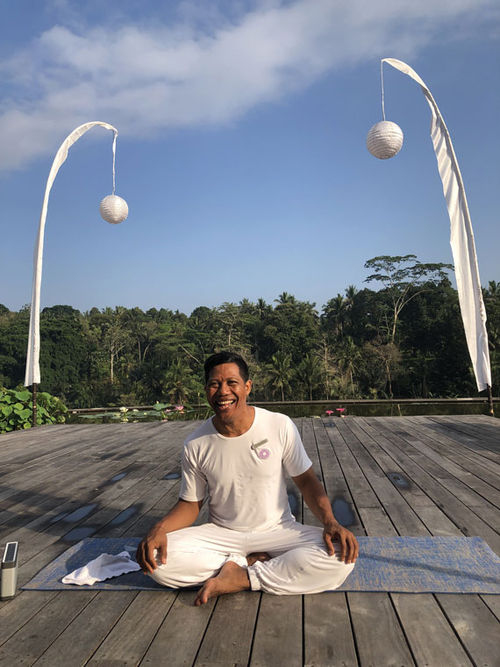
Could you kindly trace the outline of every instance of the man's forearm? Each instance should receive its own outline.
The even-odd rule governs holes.
[[[298,487],[308,507],[324,526],[336,524],[338,523],[335,518],[332,509],[328,496],[326,494],[323,486],[316,476],[311,468],[303,474],[293,479]]]
[[[324,526],[336,524],[338,523],[334,516],[329,499],[319,481],[318,482],[318,486],[312,489],[306,487],[302,493],[305,501],[309,508],[316,517]]]

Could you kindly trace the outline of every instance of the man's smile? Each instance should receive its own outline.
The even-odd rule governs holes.
[[[222,408],[227,407],[235,403],[237,401],[234,399],[219,399],[221,400],[216,400],[215,402],[217,406]]]

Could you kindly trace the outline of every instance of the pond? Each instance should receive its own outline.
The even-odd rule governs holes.
[[[468,414],[473,415],[488,414],[488,406],[486,401],[479,400],[464,403],[456,402],[390,402],[384,403],[367,401],[356,403],[337,401],[302,403],[267,403],[261,405],[269,410],[283,413],[293,418],[304,417],[323,417],[328,416],[335,418],[342,416],[406,416],[429,415],[461,415]],[[171,411],[167,413],[156,409],[118,408],[110,408],[102,412],[78,412],[70,413],[67,418],[67,423],[132,423],[158,421],[197,420],[207,419],[212,413],[211,409],[207,406],[199,406],[192,408],[186,408],[181,411]],[[500,412],[500,407],[496,401],[496,417]]]

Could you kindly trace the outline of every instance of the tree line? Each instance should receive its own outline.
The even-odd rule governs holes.
[[[189,315],[163,308],[95,308],[83,313],[68,305],[45,308],[41,314],[41,389],[57,396],[72,407],[152,404],[156,401],[192,405],[204,402],[203,365],[207,355],[225,348],[239,352],[248,360],[254,382],[253,400],[279,401],[360,398],[400,398],[474,396],[477,390],[465,340],[457,295],[447,275],[450,265],[422,263],[413,255],[373,257],[364,264],[369,273],[365,283],[378,283],[378,289],[348,287],[319,308],[284,291],[272,302],[243,300],[214,307],[199,306]],[[0,387],[13,388],[23,383],[29,320],[29,306],[14,312],[0,304]],[[492,280],[483,292],[487,316],[494,391],[500,382],[500,284]]]

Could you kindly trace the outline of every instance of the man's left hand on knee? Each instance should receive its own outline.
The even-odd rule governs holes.
[[[333,543],[336,539],[339,542],[341,551],[340,555],[340,559],[347,564],[354,564],[359,554],[359,546],[356,538],[352,532],[342,526],[337,522],[324,525],[323,537],[329,554],[333,556],[335,552]]]

